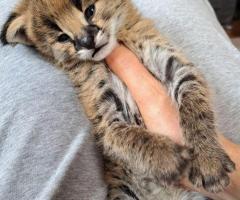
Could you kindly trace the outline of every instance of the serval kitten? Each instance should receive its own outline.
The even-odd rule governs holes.
[[[93,125],[93,133],[104,156],[105,162],[105,176],[109,190],[107,198],[111,200],[157,200],[203,199],[198,194],[187,192],[173,187],[186,172],[190,181],[197,187],[203,186],[207,191],[218,192],[224,189],[229,183],[229,178],[228,174],[234,170],[235,166],[218,142],[213,111],[211,106],[208,88],[204,78],[194,65],[189,61],[161,35],[150,20],[143,18],[129,0],[21,0],[3,27],[1,38],[3,44],[13,44],[20,43],[32,46],[51,62],[60,67],[69,75],[75,87],[80,100],[90,121]],[[135,53],[149,71],[157,79],[166,87],[171,98],[179,110],[181,127],[184,131],[185,146],[179,146],[166,137],[151,133],[147,130],[134,100],[126,87],[108,68],[104,59],[115,47],[117,43],[122,43]]]

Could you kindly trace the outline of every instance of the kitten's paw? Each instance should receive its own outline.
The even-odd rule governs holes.
[[[226,153],[225,153],[220,148],[218,152],[212,152],[211,154],[207,155],[203,153],[199,154],[195,161],[194,160],[190,169],[189,179],[194,185],[198,187],[202,187],[209,192],[211,192],[215,193],[223,191],[224,188],[228,186],[230,182],[230,177],[229,179],[228,173],[234,171],[235,167],[235,165],[231,160]]]
[[[160,153],[161,159],[162,163],[159,163],[158,174],[159,183],[163,186],[167,186],[174,185],[178,184],[180,180],[183,176],[186,171],[187,167],[189,167],[190,160],[192,159],[193,152],[192,150],[185,147],[174,144],[172,144],[172,145],[167,151]]]

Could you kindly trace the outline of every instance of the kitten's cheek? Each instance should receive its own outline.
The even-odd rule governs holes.
[[[62,51],[60,50],[62,49],[52,49],[53,55],[56,61],[57,59],[58,62],[62,62],[63,61],[65,56],[64,55]]]
[[[84,60],[90,60],[91,59],[94,52],[94,50],[93,50],[81,49],[83,50],[79,50],[77,53],[79,59]]]
[[[110,38],[109,43],[108,41],[108,45],[107,45],[100,50],[93,58],[93,60],[98,61],[104,60],[113,50],[117,45],[117,40],[114,38]]]
[[[74,47],[70,44],[66,44],[64,45],[59,43],[55,43],[52,47],[52,52],[55,59],[56,60],[59,62],[62,62],[67,59],[73,55],[77,54],[76,53],[76,51]]]
[[[100,46],[105,44],[108,43],[109,39],[109,35],[106,33],[102,31],[99,31],[99,32],[96,37],[95,39],[95,43],[96,47],[100,47]]]

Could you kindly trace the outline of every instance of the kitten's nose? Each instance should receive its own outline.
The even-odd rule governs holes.
[[[79,50],[82,48],[90,49],[94,49],[95,47],[95,38],[99,31],[99,28],[97,26],[93,25],[90,25],[85,28],[85,35],[79,39],[76,39],[75,44],[76,49]]]
[[[98,34],[99,30],[100,30],[98,26],[94,25],[88,25],[85,29],[87,33],[87,34],[95,36]]]
[[[77,39],[75,41],[75,47],[78,51],[79,50],[83,48],[90,49],[94,49],[95,47],[95,43],[94,41],[95,37],[87,35],[85,36],[81,37],[83,38]]]

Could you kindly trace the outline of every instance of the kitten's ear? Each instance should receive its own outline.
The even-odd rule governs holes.
[[[25,15],[21,15],[14,13],[12,13],[8,18],[8,19],[5,23],[1,32],[0,38],[2,43],[5,45],[11,43],[9,44],[14,44],[19,43],[27,45],[31,45],[31,42],[28,37],[26,31],[26,17]]]

